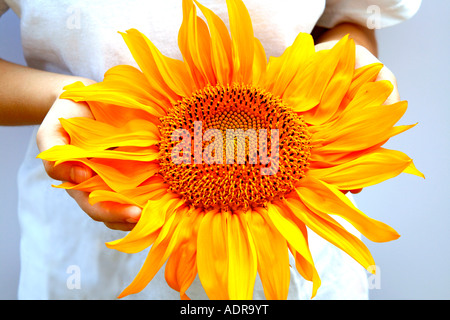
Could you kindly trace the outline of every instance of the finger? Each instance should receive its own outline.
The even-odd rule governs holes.
[[[315,45],[315,51],[318,52],[318,51],[331,49],[332,47],[338,43],[338,40],[330,40],[332,41],[327,41],[319,43]]]
[[[397,82],[396,78],[394,74],[390,69],[385,66],[383,66],[378,75],[375,81],[386,80],[391,82],[393,86],[393,90],[389,97],[388,97],[384,103],[385,105],[389,105],[400,101],[400,96]],[[355,68],[358,68],[367,65],[375,63],[380,63],[379,59],[365,48],[358,45],[356,48],[356,59]]]
[[[399,92],[398,87],[397,81],[395,76],[391,70],[384,66],[380,71],[377,77],[376,81],[385,80],[387,80],[391,82],[393,86],[393,90],[389,97],[386,100],[384,104],[387,105],[393,104],[399,102],[401,99]]]
[[[41,152],[47,150],[56,145],[64,145],[68,144],[70,140],[67,134],[63,128],[59,120],[61,118],[69,118],[80,117],[93,118],[91,111],[86,103],[76,103],[70,100],[58,99],[53,105],[44,119],[38,131],[37,140],[38,147]]]
[[[44,167],[47,173],[52,179],[60,181],[66,181],[71,182],[77,184],[81,183],[93,176],[93,171],[88,167],[83,164],[79,164],[74,162],[69,162],[60,164],[55,166],[53,162],[43,160]]]
[[[93,118],[92,114],[87,104],[81,103],[77,103],[67,100],[60,99],[56,101],[46,116],[38,130],[36,138],[36,141],[38,148],[41,152],[47,150],[56,145],[65,145],[70,142],[70,138],[64,130],[59,120],[61,118],[84,117]],[[61,181],[68,181],[76,183],[80,183],[91,177],[93,174],[91,169],[82,164],[70,163],[65,163],[55,166],[53,162],[43,160],[44,167],[48,175],[53,179]]]
[[[131,231],[135,226],[137,224],[133,223],[112,223],[104,222],[105,226],[113,230],[127,231]]]
[[[347,190],[341,190],[342,193],[347,194],[349,192],[353,193],[351,194],[357,194],[359,193],[364,189],[360,188],[359,189]]]
[[[91,205],[89,202],[89,193],[77,190],[67,190],[70,196],[77,202],[81,209],[87,213],[93,220],[106,223],[130,223],[134,224],[138,222],[141,214],[141,208],[132,205],[128,205],[111,202],[102,202]]]

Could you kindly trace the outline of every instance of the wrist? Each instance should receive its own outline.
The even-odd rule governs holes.
[[[375,31],[359,25],[351,23],[343,23],[325,31],[321,32],[319,36],[317,37],[316,42],[318,44],[325,42],[334,41],[338,41],[343,37],[348,34],[355,42],[355,44],[364,47],[368,50],[376,57],[378,53],[377,43],[375,35]]]
[[[60,96],[64,91],[65,87],[76,82],[80,82],[87,86],[95,83],[95,81],[88,78],[73,76],[58,75],[58,79],[53,83],[53,89],[51,92],[50,96],[51,104],[53,104]]]
[[[0,102],[0,125],[31,125],[40,124],[51,107],[58,98],[66,85],[79,81],[88,84],[95,83],[92,80],[81,77],[60,74],[39,70],[5,61],[0,59],[0,95],[2,98]]]

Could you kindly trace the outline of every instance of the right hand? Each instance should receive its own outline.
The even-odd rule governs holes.
[[[49,110],[38,131],[37,136],[37,143],[40,153],[57,145],[65,145],[69,143],[69,138],[59,122],[59,118],[85,117],[94,118],[87,104],[74,102],[69,100],[61,99],[57,99]],[[128,231],[132,229],[139,219],[141,212],[139,207],[108,202],[99,203],[92,205],[88,202],[89,193],[77,190],[67,190],[68,194],[75,200],[82,210],[88,214],[93,220],[102,222],[110,229]],[[55,166],[53,162],[43,160],[44,167],[48,175],[53,179],[65,182],[66,181],[78,184],[92,177],[95,173],[89,168],[80,163],[73,163],[67,162]]]

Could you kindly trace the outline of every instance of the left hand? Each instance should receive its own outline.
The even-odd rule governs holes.
[[[38,147],[41,152],[47,150],[56,145],[65,145],[69,143],[70,139],[63,129],[59,120],[61,118],[68,118],[79,117],[94,118],[87,104],[64,99],[57,99],[48,112],[37,133],[37,143]],[[141,209],[135,206],[119,204],[111,202],[102,202],[91,205],[89,202],[89,194],[83,191],[67,189],[67,192],[76,202],[82,210],[86,213],[95,221],[103,222],[109,229],[127,231],[133,229],[139,219],[141,213]],[[55,180],[72,182],[76,184],[80,183],[88,179],[94,175],[91,169],[79,163],[65,162],[56,166],[50,161],[43,160],[44,167],[48,175]]]

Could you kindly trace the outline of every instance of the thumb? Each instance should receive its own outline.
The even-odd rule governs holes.
[[[65,145],[69,143],[70,139],[60,123],[59,118],[84,117],[93,117],[87,105],[82,103],[77,103],[67,100],[58,99],[54,104],[47,114],[37,133],[36,142],[38,147],[41,152],[45,151],[57,145]],[[80,183],[90,178],[93,174],[92,170],[83,164],[76,162],[67,162],[56,165],[51,161],[43,160],[44,167],[48,175],[53,179],[61,181],[67,181],[75,183]]]
[[[45,160],[43,160],[44,167],[47,173],[52,179],[61,181],[65,181],[74,183],[78,184],[92,177],[93,173],[90,168],[80,163],[72,162],[67,162],[56,165],[52,162]]]

